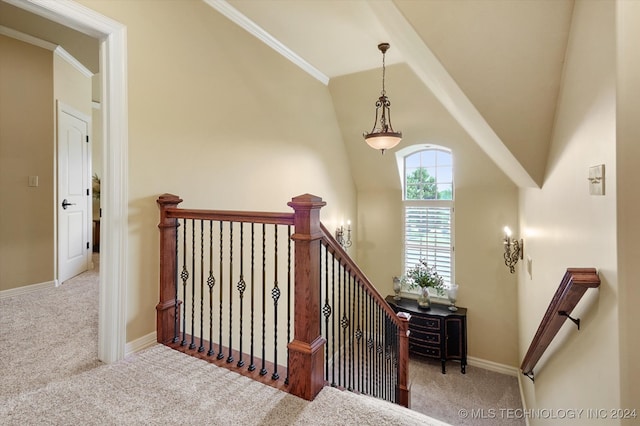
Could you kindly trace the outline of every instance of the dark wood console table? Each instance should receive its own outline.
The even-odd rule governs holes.
[[[385,300],[396,312],[407,312],[411,314],[409,325],[409,349],[411,353],[441,360],[442,374],[446,373],[446,361],[451,360],[461,361],[461,373],[466,374],[467,354],[466,308],[458,307],[458,311],[449,311],[448,305],[432,303],[430,309],[426,310],[418,307],[417,300],[403,298],[396,301],[393,296],[387,296]]]

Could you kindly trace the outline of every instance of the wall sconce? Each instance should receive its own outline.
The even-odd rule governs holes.
[[[343,248],[347,249],[352,245],[351,236],[351,228],[350,221],[347,221],[346,236],[345,238],[345,229],[343,224],[336,229],[335,237],[337,241]]]
[[[505,234],[504,243],[505,249],[504,256],[505,264],[509,269],[511,274],[515,272],[515,266],[519,260],[523,259],[523,239],[517,240],[511,238],[512,233],[509,227],[505,227],[504,230]]]

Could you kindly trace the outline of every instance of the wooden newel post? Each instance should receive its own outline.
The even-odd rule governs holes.
[[[176,239],[178,224],[178,220],[173,218],[168,218],[166,212],[168,208],[174,208],[183,201],[177,196],[170,194],[163,194],[158,198],[157,202],[160,209],[160,222],[158,226],[160,230],[160,278],[159,301],[156,307],[157,313],[157,342],[164,344],[170,343],[174,338],[179,319],[179,307],[181,302],[176,300],[176,270],[177,266],[176,255]]]
[[[312,400],[321,390],[324,385],[324,346],[326,341],[320,334],[320,240],[322,236],[320,225],[320,209],[327,204],[321,198],[309,194],[305,194],[294,198],[287,204],[294,209],[294,222],[295,230],[292,238],[295,242],[295,281],[294,304],[294,340],[288,344],[290,366],[289,367],[290,387],[289,392],[307,400]]]
[[[409,354],[409,321],[411,317],[408,313],[401,312],[397,314],[400,321],[399,334],[400,339],[398,371],[397,398],[399,404],[410,409],[410,391],[408,382]]]

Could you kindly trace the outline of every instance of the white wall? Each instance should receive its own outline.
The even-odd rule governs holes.
[[[570,408],[620,408],[618,344],[618,293],[616,227],[616,163],[615,2],[577,1],[575,7],[555,125],[544,183],[542,189],[524,189],[520,191],[521,228],[524,234],[525,256],[532,259],[532,278],[527,275],[524,268],[519,269],[519,285],[520,357],[524,356],[551,299],[567,267],[596,267],[601,279],[601,288],[588,291],[572,314],[582,320],[580,332],[568,320],[535,369],[535,384],[523,378],[527,408],[565,409]],[[589,167],[604,163],[606,170],[606,196],[589,196],[587,179]],[[607,421],[581,418],[580,424],[603,424]],[[543,420],[532,420],[531,424],[544,424]]]

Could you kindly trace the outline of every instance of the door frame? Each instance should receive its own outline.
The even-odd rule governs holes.
[[[126,26],[72,1],[24,0],[3,0],[10,4],[96,38],[100,39],[100,69],[102,80],[102,107],[103,133],[101,206],[102,204],[100,267],[98,358],[105,363],[112,363],[124,358],[126,339],[126,295],[128,272],[127,254],[128,226],[128,126],[127,91]]]

